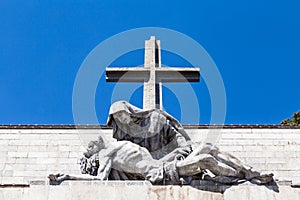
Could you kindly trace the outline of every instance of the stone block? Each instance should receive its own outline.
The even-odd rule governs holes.
[[[78,158],[57,158],[56,163],[61,164],[73,164],[78,163]]]
[[[23,170],[28,170],[28,169],[25,164],[13,164],[12,166],[14,171],[15,170],[20,171]]]
[[[67,152],[71,151],[71,146],[65,145],[61,145],[58,147],[59,151],[69,151]]]
[[[9,144],[9,140],[7,140],[1,139],[0,142],[0,146],[7,146]]]
[[[12,177],[14,172],[13,170],[2,170],[1,173],[1,177]]]
[[[26,185],[29,183],[22,177],[3,177],[1,178],[0,179],[0,183],[3,185],[12,185],[19,184]],[[1,189],[0,192],[1,194]]]
[[[286,166],[282,163],[268,163],[264,166],[266,166],[265,169],[266,170],[271,171],[275,172],[273,171],[278,171],[284,169],[284,166]]]
[[[28,172],[29,171],[21,170],[14,170],[11,176],[20,177],[24,177],[28,175],[27,171]]]
[[[231,139],[242,138],[243,136],[242,135],[244,134],[240,133],[222,133],[221,138],[224,139]]]
[[[29,134],[23,133],[24,134],[20,134],[18,138],[20,140],[40,140],[41,136],[41,134],[33,133]]]
[[[67,152],[52,151],[47,151],[46,154],[47,152],[47,156],[45,157],[54,158],[62,157],[68,154],[67,153]]]
[[[61,134],[49,134],[45,135],[47,134],[41,136],[41,139],[49,140],[53,141],[66,140],[78,140],[78,135],[76,134],[63,133]]]
[[[18,158],[11,157],[7,157],[4,162],[6,164],[12,164],[16,163],[16,159]],[[1,161],[0,160],[0,162],[1,162]],[[2,163],[3,163],[3,162],[2,161]]]
[[[243,134],[252,133],[252,130],[254,129],[243,129],[236,128],[232,129],[228,129],[229,130],[231,130],[228,132],[233,133],[239,133]],[[227,130],[227,129],[223,129],[222,131]]]
[[[10,151],[11,152],[17,151],[18,147],[18,145],[9,145],[4,147],[5,149],[4,150],[8,152]]]
[[[274,154],[275,157],[282,157],[292,159],[297,158],[297,152],[295,151],[275,151]]]
[[[265,164],[266,162],[266,158],[260,157],[255,157],[249,158],[251,157],[247,158],[244,158],[244,162],[246,163],[250,163]]]
[[[13,146],[26,145],[30,145],[31,141],[32,140],[9,140],[9,145]]]
[[[26,170],[33,171],[46,171],[47,169],[47,165],[45,164],[37,164],[31,165],[33,164],[26,164]]]
[[[59,140],[48,140],[48,145],[71,145],[69,144],[74,145],[81,145],[81,144],[80,140],[74,140],[63,139]]]
[[[270,164],[277,163],[286,163],[287,162],[287,158],[285,157],[269,157],[271,158],[266,158],[266,162]]]
[[[49,145],[47,146],[46,147],[46,151],[50,152],[54,152],[57,151],[58,153],[59,145]]]
[[[272,139],[270,140],[278,139],[282,139],[283,138],[282,134],[274,133],[270,132],[272,133],[263,133],[261,134],[261,138],[266,139]]]
[[[74,171],[78,173],[80,173],[80,165],[76,163],[72,164],[67,164],[66,167],[69,171]]]
[[[300,134],[292,133],[288,133],[284,134],[281,134],[283,139],[287,139],[291,141],[295,140],[299,140],[300,138]]]
[[[41,171],[37,170],[31,171],[32,170],[20,171],[15,171],[17,170],[13,171],[13,176],[16,177],[47,177],[48,173],[47,175],[47,171],[39,170]]]
[[[78,152],[70,152],[68,157],[71,158],[78,158],[82,157],[82,153]]]
[[[227,151],[234,152],[238,152],[243,151],[243,147],[241,146],[235,146],[231,145],[233,146],[223,146],[219,149],[222,151],[224,151],[229,152]]]
[[[30,145],[40,145],[47,146],[48,141],[46,140],[30,140]]]
[[[283,145],[283,150],[286,151],[298,151],[300,147],[299,145],[285,145],[284,147]]]
[[[43,140],[53,140],[54,138],[53,134],[40,134],[40,139]]]
[[[62,152],[56,152],[57,154],[58,155],[54,158],[63,158],[67,159],[70,153],[69,151],[60,151]],[[52,155],[51,156],[52,158]]]
[[[67,164],[49,164],[45,165],[47,169],[46,171],[50,172],[51,173],[55,173],[62,172],[66,173],[65,170],[67,170]],[[76,165],[75,163],[74,165]],[[79,173],[78,171],[77,173]]]
[[[261,145],[251,145],[247,146],[249,145],[245,145],[243,146],[242,147],[242,151],[249,152],[255,151],[264,152],[266,147]]]
[[[59,151],[75,151],[76,152],[80,151],[80,148],[82,148],[78,145],[59,145],[58,148]]]
[[[56,163],[58,159],[57,158],[39,157],[40,158],[36,158],[36,163],[41,164],[52,164]]]
[[[6,151],[0,151],[0,158],[6,158],[8,156],[8,152]]]
[[[9,140],[18,139],[20,134],[2,133],[0,132],[0,140]],[[0,130],[1,131],[1,128]]]
[[[274,140],[270,139],[267,139],[263,138],[265,139],[255,140],[257,141],[257,145],[266,146],[279,145],[283,145],[288,142],[284,142],[280,140],[272,139]]]
[[[250,145],[248,146],[253,145],[257,145],[259,140],[254,140],[248,139],[250,140],[244,140],[237,138],[233,139],[223,139],[219,141],[219,145],[221,146],[225,145],[223,146],[230,146],[234,145],[237,146]]]
[[[8,157],[15,158],[25,158],[29,155],[28,154],[27,152],[8,152],[7,155]]]
[[[16,162],[14,163],[21,164],[36,164],[37,163],[37,159],[35,158],[16,158]]]
[[[242,134],[242,138],[245,139],[261,139],[262,138],[262,134],[260,133],[244,133],[246,134]]]
[[[29,152],[28,154],[28,158],[47,158],[48,156],[48,152]]]

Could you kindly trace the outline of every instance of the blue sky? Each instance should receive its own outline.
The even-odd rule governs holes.
[[[73,87],[77,72],[86,56],[101,42],[114,35],[126,30],[143,27],[159,27],[171,29],[187,35],[195,40],[204,47],[216,64],[224,82],[227,100],[226,124],[278,124],[281,120],[290,116],[296,111],[300,109],[300,86],[299,82],[300,66],[299,54],[300,50],[300,2],[296,0],[290,1],[264,0],[240,1],[192,1],[188,2],[178,1],[67,1],[0,1],[0,124],[74,124],[72,112],[72,97]],[[100,124],[105,124],[107,116],[111,93],[115,85],[106,83],[103,76],[100,80],[95,98],[95,102],[98,119]],[[211,111],[210,97],[205,83],[202,79],[199,84],[194,84],[199,102],[200,112],[200,124],[210,123]],[[121,57],[111,64],[115,65],[135,66],[143,63],[143,51],[140,50]],[[181,117],[180,104],[176,99],[176,94],[165,88],[163,97],[174,104],[165,104],[165,109],[177,118]],[[170,66],[187,65],[187,61],[169,52],[163,52],[163,63]],[[142,89],[140,87],[133,95],[131,99],[132,103],[141,106]],[[184,124],[190,122],[183,119]]]

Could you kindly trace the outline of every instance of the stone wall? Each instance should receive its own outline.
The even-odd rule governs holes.
[[[98,134],[105,135],[105,138],[110,139],[111,135],[111,129],[47,129],[8,128],[4,129],[0,129],[0,184],[5,185],[15,184],[20,185],[24,184],[47,183],[47,174],[52,173],[61,172],[79,174],[79,167],[78,160],[83,152],[87,142],[91,139],[96,139]],[[224,151],[230,152],[256,168],[266,172],[273,172],[278,180],[292,180],[299,183],[300,177],[300,129],[265,129],[255,128],[211,129],[206,128],[202,129],[193,128],[186,130],[194,142],[194,148],[202,141],[207,141],[214,142]]]

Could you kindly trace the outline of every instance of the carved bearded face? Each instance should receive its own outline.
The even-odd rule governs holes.
[[[101,136],[100,137],[99,135],[98,140],[94,141],[90,141],[88,145],[87,150],[84,154],[85,157],[89,158],[93,155],[97,153],[102,149],[105,147],[104,142]]]

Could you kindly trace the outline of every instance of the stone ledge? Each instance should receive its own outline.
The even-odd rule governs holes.
[[[4,187],[0,188],[0,199],[46,200],[67,199],[152,199],[161,199],[159,200],[168,199],[203,199],[218,200],[251,199],[272,199],[277,200],[282,199],[289,200],[300,199],[300,189],[285,185],[280,185],[278,193],[264,186],[258,186],[250,184],[244,184],[236,186],[227,186],[227,187],[224,193],[218,192],[205,191],[193,186],[153,186],[146,181],[107,181],[103,182],[97,181],[67,181],[66,183],[59,186],[43,185],[30,185],[30,187]]]

